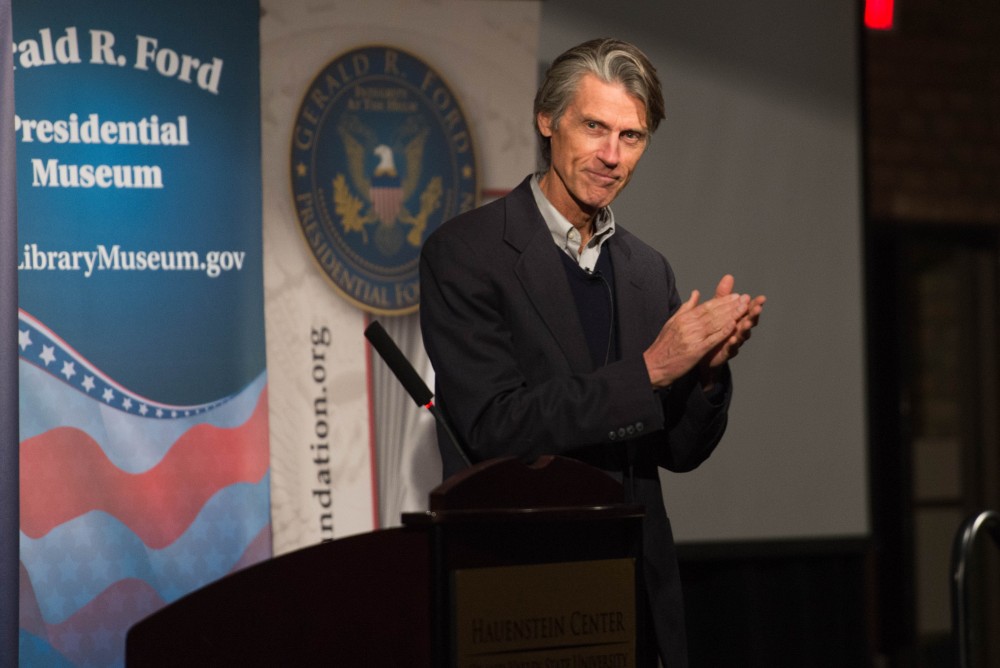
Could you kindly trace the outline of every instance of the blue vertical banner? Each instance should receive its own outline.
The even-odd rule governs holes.
[[[13,121],[17,158],[18,239],[17,244],[20,498],[19,545],[19,651],[22,665],[122,665],[126,630],[135,622],[186,593],[270,555],[269,463],[262,273],[258,2],[242,0],[137,3],[131,0],[14,0],[12,57],[17,106]]]
[[[11,0],[0,0],[0,668],[10,668],[18,664],[17,630],[18,626],[18,405],[17,349],[14,344],[17,328],[17,248],[13,78],[11,55]]]

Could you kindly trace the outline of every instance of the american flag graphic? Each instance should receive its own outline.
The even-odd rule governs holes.
[[[126,631],[132,624],[170,602],[225,575],[270,556],[269,467],[266,375],[262,375],[237,394],[207,404],[187,406],[169,405],[140,396],[115,382],[29,314],[19,311],[18,326],[20,401],[20,459],[22,481],[20,519],[20,664],[114,666],[123,664]]]
[[[403,193],[400,187],[371,186],[370,191],[370,197],[377,215],[378,215],[380,222],[386,225],[392,225],[396,221],[403,202]]]

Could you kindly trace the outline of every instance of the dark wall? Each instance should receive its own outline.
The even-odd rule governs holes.
[[[681,548],[681,573],[684,587],[691,668],[731,667],[750,668],[859,668],[870,664],[870,629],[867,611],[865,543],[797,543],[747,544],[719,549]]]

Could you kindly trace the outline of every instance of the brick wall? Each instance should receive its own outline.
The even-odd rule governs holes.
[[[981,224],[1000,225],[1000,3],[996,0],[896,0],[896,24],[890,32],[865,30],[869,208],[869,214],[875,222],[913,222]]]

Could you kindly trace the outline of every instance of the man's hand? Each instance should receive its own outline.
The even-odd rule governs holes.
[[[750,301],[749,296],[743,295],[749,301],[746,313],[737,321],[735,330],[732,335],[719,344],[700,361],[702,386],[705,391],[710,390],[714,384],[715,370],[737,355],[742,345],[750,338],[752,328],[758,324],[766,297],[761,294]],[[732,294],[735,279],[730,275],[725,275],[716,288],[716,298]]]
[[[716,368],[737,355],[740,348],[744,342],[750,338],[752,328],[758,324],[766,297],[761,295],[749,301],[747,311],[737,323],[736,330],[731,336],[719,345],[703,360],[703,364],[709,368]],[[734,280],[732,276],[726,275],[720,282],[716,290],[716,298],[732,294]]]
[[[717,286],[714,298],[699,304],[699,291],[693,291],[691,296],[666,323],[651,346],[644,353],[648,373],[654,387],[666,387],[697,366],[700,367],[703,389],[710,389],[714,381],[714,370],[738,353],[739,348],[750,336],[750,330],[757,324],[765,299],[762,295],[752,300],[748,295],[733,294],[734,278],[726,274]]]

